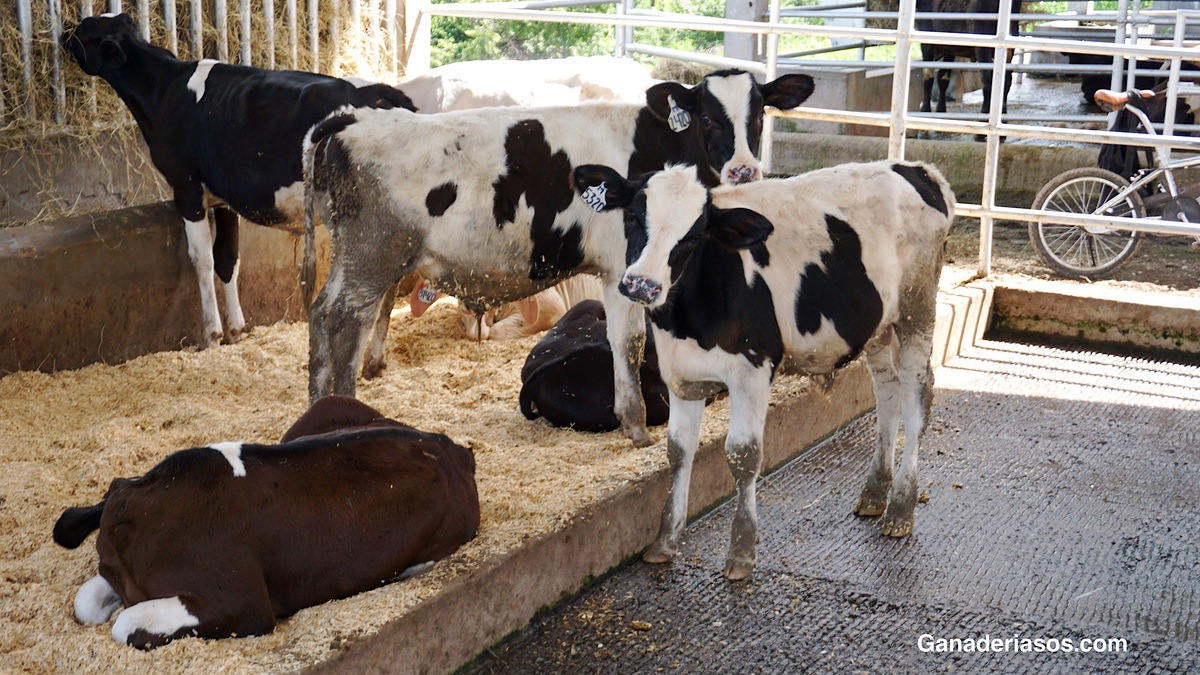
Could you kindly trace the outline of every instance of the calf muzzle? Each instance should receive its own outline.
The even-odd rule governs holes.
[[[645,305],[650,305],[657,299],[662,290],[662,285],[646,277],[626,275],[622,279],[619,285],[619,290],[623,295],[637,303]]]

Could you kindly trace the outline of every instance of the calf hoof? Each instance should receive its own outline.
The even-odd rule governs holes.
[[[214,346],[219,345],[223,336],[221,332],[215,331],[210,333],[199,341],[198,347],[198,351],[202,351]]]
[[[652,445],[657,442],[657,438],[644,427],[623,430],[625,436],[630,439],[634,447],[646,447]]]
[[[859,500],[853,511],[854,514],[860,517],[877,517],[883,514],[887,504],[886,499],[872,499],[862,495]]]
[[[234,330],[229,330],[225,336],[225,344],[235,344],[240,341],[245,337],[245,333],[244,329],[238,329]]]
[[[914,520],[911,512],[906,516],[897,516],[890,514],[885,515],[882,524],[882,531],[885,536],[900,538],[906,537],[910,535],[913,529]]]
[[[382,360],[364,360],[362,371],[362,377],[367,380],[374,379],[381,377],[387,366],[386,362]]]
[[[732,559],[727,559],[723,574],[729,581],[741,581],[750,577],[754,570],[755,565],[753,561],[748,561]]]
[[[644,562],[651,564],[664,564],[672,562],[679,552],[668,547],[655,543],[643,554],[642,558]]]

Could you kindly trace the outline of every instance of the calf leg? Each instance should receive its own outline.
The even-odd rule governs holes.
[[[97,575],[83,584],[77,593],[74,603],[74,613],[76,620],[82,624],[96,624],[106,622],[122,604],[121,599],[111,585],[101,576]]]
[[[378,311],[380,300],[387,292],[389,285],[394,288],[394,280],[375,277],[364,279],[355,273],[355,269],[369,269],[371,265],[358,265],[351,269],[340,257],[334,260],[329,277],[314,303],[310,320],[309,390],[311,403],[330,393],[353,397],[356,389],[356,376],[362,357],[368,330]]]
[[[735,581],[751,576],[756,560],[757,525],[756,482],[761,468],[763,433],[769,404],[770,382],[770,368],[763,366],[730,387],[730,427],[726,439],[726,458],[737,487],[737,505],[732,525],[730,545],[724,571],[725,577]]]
[[[893,478],[894,449],[901,417],[900,381],[897,375],[894,359],[895,355],[895,341],[889,337],[876,349],[867,353],[867,362],[871,375],[875,394],[877,419],[877,442],[867,482],[854,509],[856,515],[864,517],[875,517],[884,513]]]
[[[605,286],[604,305],[607,317],[607,335],[612,349],[614,361],[614,383],[615,391],[614,412],[621,424],[621,431],[637,447],[648,446],[656,441],[646,426],[645,405],[641,394],[640,371],[645,342],[645,311],[619,294],[616,282]]]
[[[923,331],[900,335],[900,356],[899,361],[900,395],[905,434],[904,448],[897,476],[892,485],[882,525],[884,534],[894,537],[905,537],[913,530],[914,512],[918,494],[917,465],[919,446],[928,424],[931,406],[933,378],[931,364],[932,333]]]
[[[701,423],[704,411],[704,400],[687,400],[680,398],[673,393],[669,393],[670,408],[667,445],[668,457],[672,473],[668,499],[662,514],[659,533],[655,541],[643,555],[643,560],[650,563],[669,563],[678,553],[676,546],[687,519],[687,507],[694,456],[698,448]]]
[[[386,346],[386,337],[390,322],[391,313],[394,308],[399,287],[393,283],[385,293],[380,306],[363,360],[362,375],[364,379],[373,379],[379,377],[387,367],[385,350]]]
[[[225,293],[225,340],[229,345],[240,341],[244,332],[245,322],[238,292],[237,282],[240,266],[238,251],[238,215],[233,211],[225,207],[218,207],[213,209],[216,234],[213,250],[216,275],[223,281]]]
[[[184,637],[193,636],[210,639],[261,635],[271,632],[275,625],[275,617],[269,601],[263,601],[265,592],[244,594],[231,592],[218,599],[173,596],[144,601],[121,612],[113,624],[112,635],[117,641],[141,649],[152,649]]]
[[[207,215],[201,210],[200,219],[195,221],[184,219],[188,248],[188,252],[197,276],[201,305],[202,327],[198,343],[201,350],[218,343],[223,333],[218,310],[214,278],[213,238]]]

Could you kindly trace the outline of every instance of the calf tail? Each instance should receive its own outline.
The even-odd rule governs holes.
[[[107,498],[96,505],[85,507],[72,507],[65,510],[54,526],[52,537],[56,544],[68,549],[76,549],[94,531],[99,528]]]

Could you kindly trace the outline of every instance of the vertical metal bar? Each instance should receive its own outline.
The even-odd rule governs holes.
[[[109,0],[108,7],[109,13],[118,14],[122,12],[122,4],[121,0]]]
[[[897,24],[896,49],[896,62],[893,72],[893,84],[889,124],[889,134],[888,155],[890,159],[901,160],[905,157],[905,143],[911,56],[912,33],[915,25],[915,0],[900,0]]]
[[[178,31],[175,0],[163,0],[163,15],[167,30],[168,49],[173,53],[178,55]]]
[[[33,89],[32,50],[33,31],[32,26],[32,10],[30,0],[17,0],[17,18],[20,35],[20,51],[22,58],[22,77],[26,94],[23,108],[25,117],[32,120],[36,114]]]
[[[49,15],[51,38],[51,69],[52,85],[55,97],[54,119],[57,124],[63,124],[66,104],[65,99],[65,89],[63,81],[60,57],[60,38],[62,31],[60,12],[60,0],[48,0],[47,5]]]
[[[138,21],[140,26],[143,39],[150,41],[150,19],[149,0],[138,0]]]
[[[618,57],[623,57],[627,56],[626,44],[627,46],[625,26],[621,25],[615,26],[614,38],[615,44],[614,55]],[[615,12],[618,17],[624,17],[627,13],[627,4],[625,0],[616,0],[615,5]]]
[[[1181,59],[1177,56],[1172,56],[1166,94],[1166,107],[1164,121],[1163,136],[1169,136],[1174,135],[1175,118],[1178,102],[1178,89],[1181,67]],[[1186,29],[1188,11],[1178,11],[1176,17],[1173,45],[1177,49],[1182,47]],[[1160,161],[1169,161],[1173,150],[1169,147],[1160,147]]]
[[[290,68],[294,70],[299,69],[298,53],[300,38],[298,33],[297,10],[296,0],[286,0],[285,5],[285,16],[288,28],[288,32],[290,43]]]
[[[95,78],[87,78],[85,85],[87,92],[87,106],[89,114],[94,114],[97,110],[97,102],[95,84]],[[91,0],[83,0],[80,4],[80,20],[90,17],[93,13]],[[3,110],[0,110],[1,115]]]
[[[214,21],[217,32],[217,59],[222,62],[226,62],[229,60],[228,39],[228,12],[226,0],[214,0]]]
[[[270,69],[275,69],[275,17],[274,0],[264,0],[264,29],[266,42],[267,60],[266,68]]]
[[[241,0],[240,5],[241,23],[240,40],[241,63],[244,65],[252,65],[252,34],[251,36],[252,15],[251,4],[249,0]]]
[[[330,55],[329,74],[337,76],[340,75],[339,53],[338,49],[340,38],[340,8],[341,4],[340,0],[329,0],[331,8],[328,31],[330,50]]]
[[[773,162],[773,148],[775,117],[771,115],[765,115],[761,146],[761,161],[762,171],[765,175],[772,170]],[[768,83],[776,80],[778,68],[778,34],[770,34],[766,36],[765,65],[765,78]],[[770,0],[768,20],[772,24],[779,23],[781,10],[781,0]]]
[[[385,0],[384,5],[386,40],[391,73],[394,79],[398,79],[400,71],[400,56],[398,48],[398,27],[396,19],[397,9],[397,0]]]
[[[319,34],[319,17],[318,0],[307,0],[307,8],[309,31],[309,42],[311,58],[312,59],[311,68],[312,72],[321,72],[320,65]]]
[[[204,57],[203,32],[203,13],[202,4],[203,0],[191,0],[190,27],[193,57],[195,59],[200,59]]]
[[[980,219],[980,257],[977,274],[987,277],[990,272],[994,225],[994,217],[988,212],[995,208],[995,197],[999,159],[1000,137],[998,130],[1005,101],[1005,75],[1009,64],[1007,50],[998,48],[994,53],[992,74],[990,107],[986,135],[985,162],[982,191],[982,204],[984,212]],[[1010,34],[1011,3],[1002,0],[999,4],[996,34],[997,38],[1006,39]]]
[[[1127,20],[1129,4],[1129,0],[1118,0],[1117,21],[1114,32],[1114,44],[1125,45],[1128,26]],[[1125,65],[1125,56],[1113,56],[1113,69],[1110,81],[1110,89],[1117,91],[1122,91],[1124,78],[1122,70]],[[1114,111],[1108,115],[1107,126],[1111,128],[1116,119],[1117,111]],[[1132,77],[1136,66],[1136,57],[1129,62],[1128,74]]]
[[[349,19],[354,24],[354,28],[359,28],[358,24],[361,14],[361,4],[360,0],[349,0]]]

